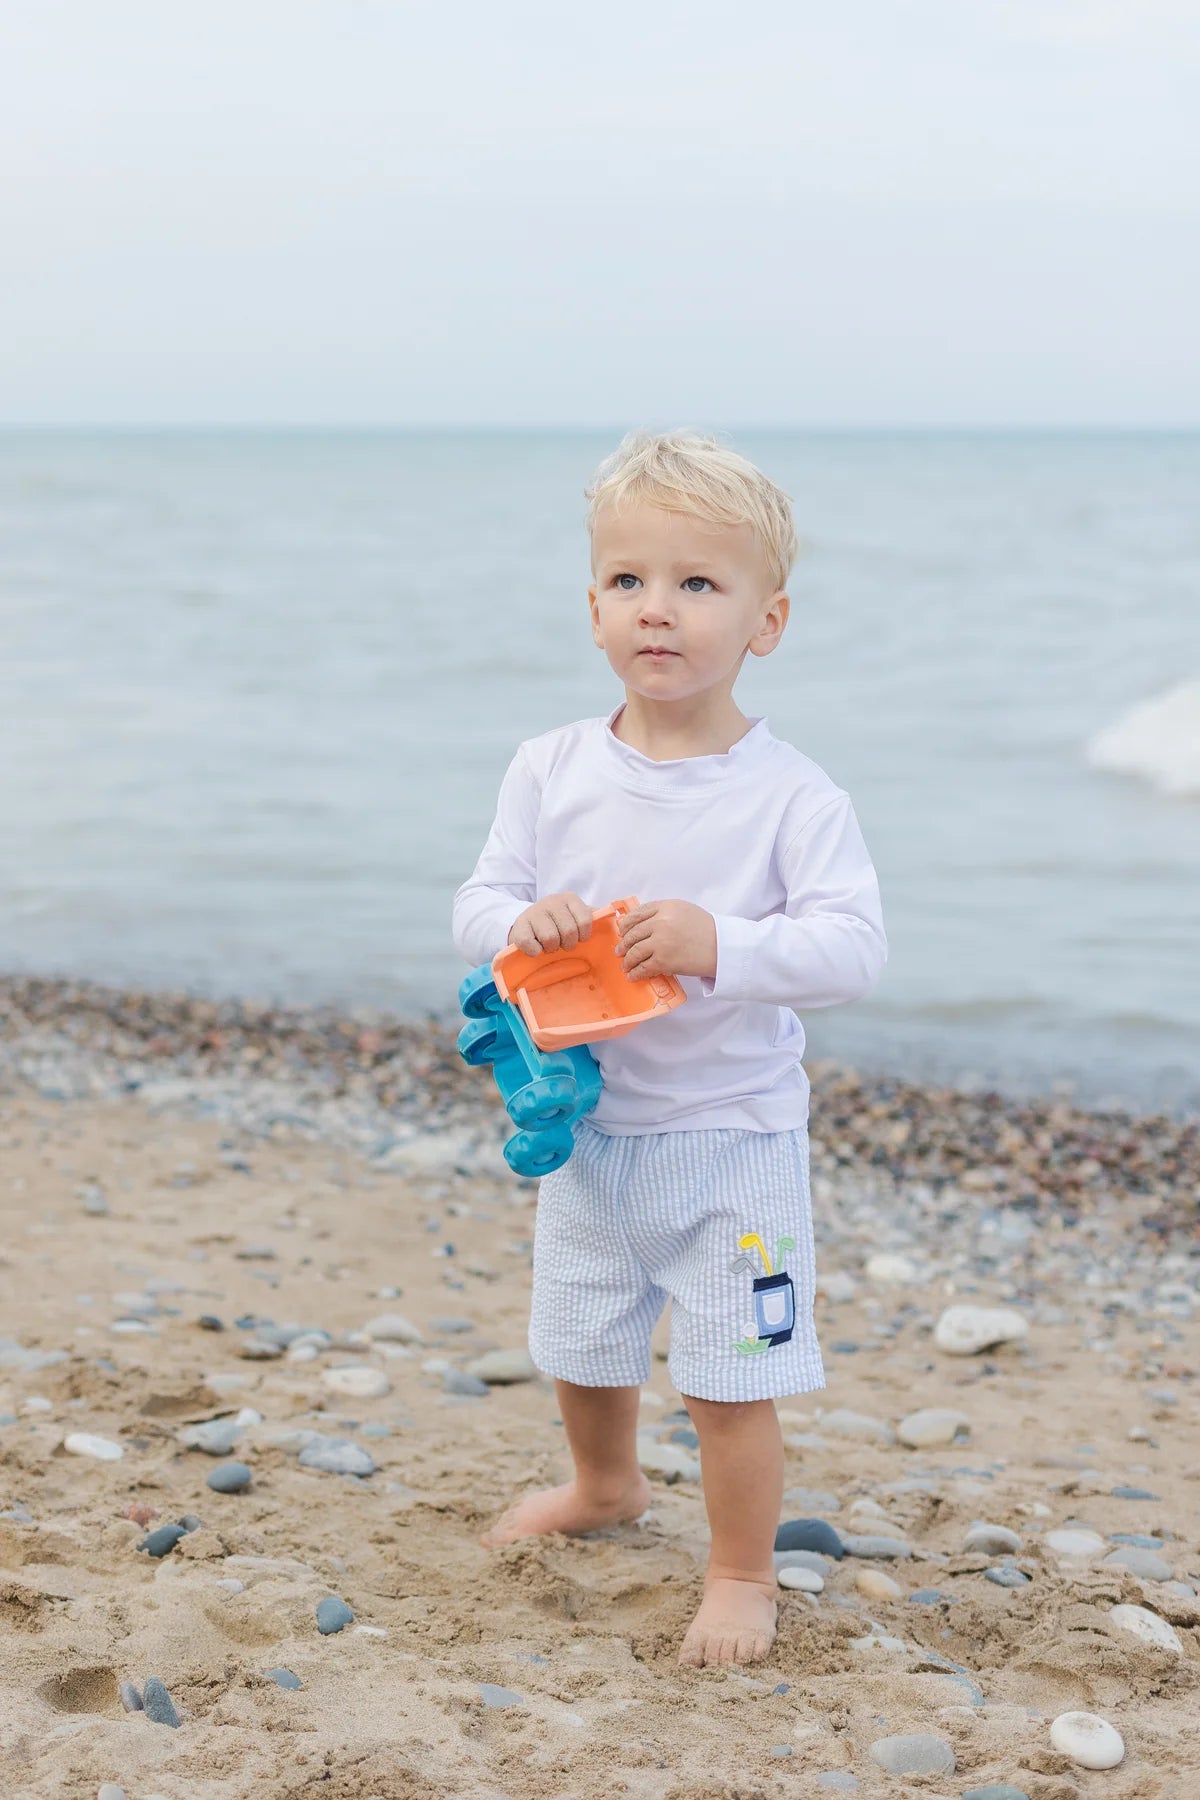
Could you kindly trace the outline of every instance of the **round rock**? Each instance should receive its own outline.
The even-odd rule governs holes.
[[[390,1313],[377,1316],[368,1321],[364,1327],[365,1334],[371,1338],[402,1343],[421,1344],[424,1340],[419,1329],[409,1320],[403,1316],[395,1313]]]
[[[302,1686],[301,1679],[288,1669],[281,1667],[266,1671],[266,1676],[282,1688],[293,1690],[299,1690]]]
[[[444,1373],[442,1381],[443,1391],[454,1395],[478,1397],[485,1397],[491,1392],[488,1383],[464,1370],[452,1367]]]
[[[234,1493],[243,1491],[248,1488],[252,1480],[252,1471],[245,1463],[234,1460],[220,1465],[208,1475],[206,1485],[215,1492]]]
[[[1122,1547],[1103,1558],[1103,1566],[1114,1566],[1127,1568],[1140,1579],[1157,1582],[1171,1580],[1173,1572],[1169,1564],[1161,1557],[1151,1551],[1135,1547]]]
[[[864,1267],[864,1273],[867,1279],[873,1282],[888,1285],[907,1285],[917,1280],[919,1271],[914,1263],[905,1255],[892,1253],[877,1253],[869,1258]]]
[[[349,1365],[325,1370],[321,1378],[323,1386],[333,1392],[355,1398],[379,1398],[391,1392],[391,1385],[383,1372],[367,1365]]]
[[[962,1546],[964,1552],[976,1552],[988,1555],[1016,1554],[1022,1547],[1022,1539],[1017,1533],[1007,1528],[977,1520],[968,1530]]]
[[[196,1449],[213,1456],[228,1456],[242,1431],[242,1425],[236,1417],[230,1417],[207,1421],[195,1426],[185,1427],[177,1433],[178,1441],[187,1447]]]
[[[790,1564],[777,1569],[777,1582],[782,1588],[814,1594],[820,1594],[824,1589],[824,1579],[814,1571],[802,1566]]]
[[[1007,1783],[999,1783],[970,1789],[963,1793],[962,1800],[1030,1800],[1026,1791]]]
[[[891,1774],[900,1775],[939,1774],[952,1773],[957,1765],[952,1746],[945,1740],[930,1734],[919,1733],[893,1736],[878,1740],[870,1746],[870,1755],[877,1764]]]
[[[1098,1715],[1081,1711],[1068,1711],[1055,1718],[1050,1729],[1050,1741],[1053,1748],[1083,1768],[1105,1769],[1117,1766],[1124,1759],[1125,1747],[1122,1737],[1112,1725]]]
[[[115,1461],[124,1457],[124,1447],[113,1441],[90,1433],[71,1433],[65,1439],[63,1449],[72,1454],[86,1456],[101,1460]]]
[[[1109,1616],[1112,1622],[1120,1628],[1132,1633],[1143,1641],[1180,1656],[1184,1655],[1184,1645],[1178,1634],[1168,1622],[1152,1611],[1139,1605],[1123,1604],[1112,1607]]]
[[[166,1524],[149,1533],[137,1547],[138,1551],[145,1551],[153,1558],[158,1559],[168,1554],[184,1536],[188,1534],[185,1528],[178,1524]]]
[[[989,1568],[984,1571],[985,1578],[994,1584],[1007,1588],[1017,1588],[1029,1584],[1030,1577],[1015,1567],[1004,1565]]]
[[[497,1349],[483,1354],[467,1365],[466,1372],[491,1385],[505,1385],[523,1382],[535,1378],[538,1372],[527,1349]]]
[[[896,1434],[887,1422],[872,1416],[856,1412],[850,1409],[837,1408],[821,1414],[819,1421],[820,1430],[841,1437],[890,1445],[894,1443]]]
[[[854,1587],[865,1596],[872,1599],[887,1599],[891,1600],[903,1598],[904,1590],[896,1581],[882,1571],[874,1569],[857,1570],[854,1576]]]
[[[340,1631],[347,1625],[353,1622],[354,1616],[352,1610],[340,1597],[328,1596],[317,1604],[315,1613],[318,1629],[322,1635],[329,1635]]]
[[[1096,1555],[1105,1549],[1105,1540],[1093,1531],[1081,1528],[1063,1528],[1047,1532],[1044,1539],[1045,1546],[1059,1556],[1071,1558],[1088,1558]]]
[[[841,1538],[837,1531],[823,1520],[815,1519],[796,1519],[781,1523],[777,1530],[774,1546],[776,1552],[800,1550],[808,1550],[840,1560],[845,1553]]]
[[[151,1676],[146,1680],[143,1692],[143,1704],[146,1717],[155,1723],[178,1728],[181,1722],[165,1685],[159,1678]]]
[[[940,1447],[954,1443],[970,1434],[970,1422],[966,1415],[953,1409],[941,1408],[920,1409],[906,1416],[897,1427],[897,1435],[901,1443],[912,1448]]]
[[[325,1472],[366,1476],[376,1473],[376,1466],[369,1453],[361,1446],[351,1440],[328,1437],[321,1437],[306,1444],[300,1452],[298,1460],[300,1466]]]
[[[938,1348],[949,1354],[970,1355],[1005,1342],[1021,1340],[1028,1336],[1028,1322],[1024,1315],[1011,1308],[987,1308],[969,1305],[947,1307],[938,1320],[934,1333],[934,1341]]]

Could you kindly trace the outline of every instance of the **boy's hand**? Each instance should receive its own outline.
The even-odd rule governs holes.
[[[593,909],[574,892],[565,892],[542,898],[521,913],[510,928],[508,941],[532,956],[559,949],[570,949],[588,938],[591,934]]]
[[[616,949],[626,974],[634,980],[660,975],[688,975],[715,978],[717,962],[717,938],[715,921],[708,911],[692,903],[673,899],[644,904],[617,920],[621,939]]]

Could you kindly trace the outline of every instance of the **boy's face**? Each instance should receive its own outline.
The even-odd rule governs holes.
[[[721,525],[643,502],[620,510],[602,508],[593,524],[593,584],[588,590],[594,639],[626,687],[653,700],[680,700],[717,689],[728,695],[747,651],[762,657],[775,649],[788,618],[789,597],[771,584],[762,550],[750,525]]]

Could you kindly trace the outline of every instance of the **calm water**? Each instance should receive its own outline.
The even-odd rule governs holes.
[[[501,771],[520,737],[616,705],[620,690],[587,631],[583,485],[611,435],[45,434],[0,435],[1,967],[122,982],[451,1013],[462,972],[448,937],[449,899],[482,845]],[[806,549],[792,581],[793,617],[781,651],[745,670],[738,696],[850,790],[880,874],[892,952],[885,978],[867,1003],[806,1018],[812,1050],[918,1075],[977,1073],[1018,1090],[1070,1076],[1083,1094],[1182,1107],[1200,1100],[1200,777],[1200,690],[1169,692],[1200,673],[1200,436],[804,436],[740,434],[737,441],[793,494]],[[1149,700],[1122,772],[1106,767],[1094,741]]]

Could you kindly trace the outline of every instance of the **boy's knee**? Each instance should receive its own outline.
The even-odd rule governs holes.
[[[717,1401],[682,1395],[686,1407],[698,1429],[708,1427],[717,1430],[742,1427],[758,1418],[774,1415],[774,1402],[770,1399],[739,1401]]]

